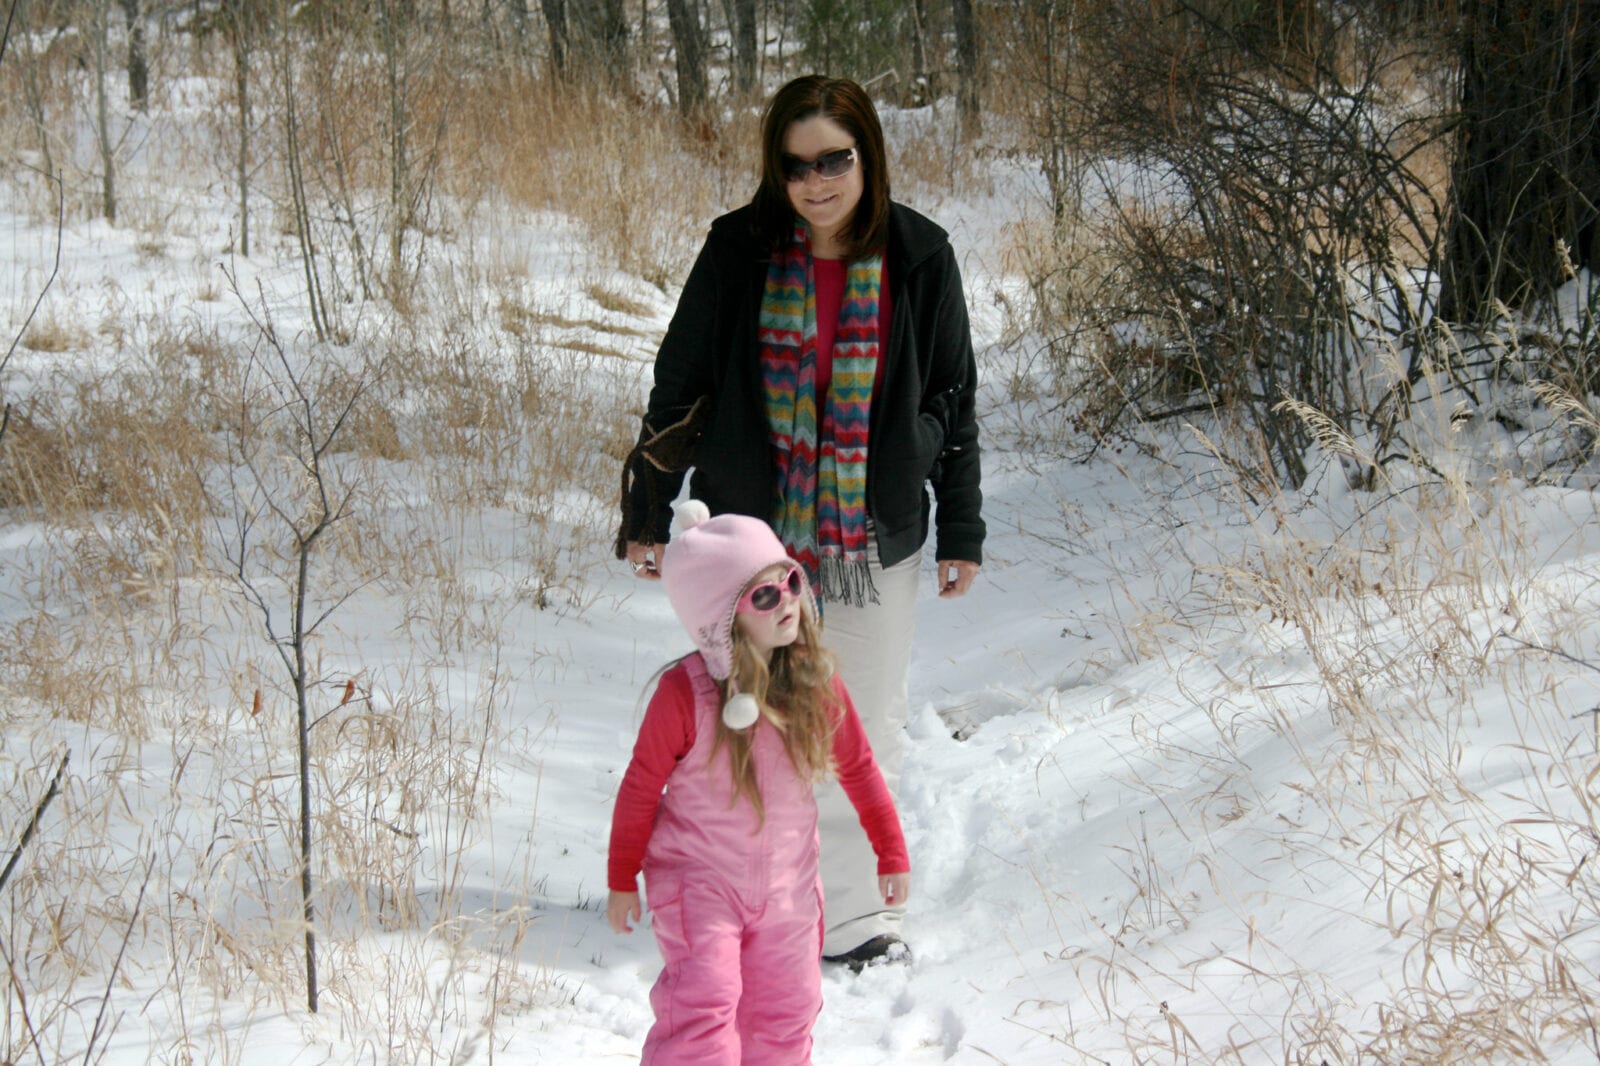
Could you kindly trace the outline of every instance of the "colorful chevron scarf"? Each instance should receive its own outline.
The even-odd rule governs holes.
[[[767,416],[777,470],[773,528],[792,556],[803,566],[822,599],[859,605],[878,600],[868,569],[866,483],[870,411],[879,355],[879,308],[882,256],[874,256],[849,263],[836,334],[827,402],[819,426],[816,371],[817,340],[815,283],[809,228],[801,222],[787,247],[774,252],[766,279],[759,320],[759,339]]]

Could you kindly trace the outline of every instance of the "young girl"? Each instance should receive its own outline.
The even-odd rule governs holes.
[[[897,815],[849,697],[821,643],[809,582],[764,521],[734,514],[710,518],[704,504],[691,500],[677,508],[678,530],[663,555],[661,575],[669,600],[699,649],[664,671],[649,704],[616,804],[610,843],[608,921],[621,934],[642,917],[637,878],[642,868],[664,968],[650,995],[656,1019],[644,1043],[643,1063],[650,1064],[808,1064],[813,1025],[821,1007],[822,908],[814,783],[831,767],[853,803],[877,856],[880,890],[887,904],[901,904],[909,892],[909,861]]]

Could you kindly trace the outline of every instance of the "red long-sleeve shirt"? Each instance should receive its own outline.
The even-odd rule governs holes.
[[[687,755],[696,740],[694,693],[685,666],[677,665],[663,675],[647,707],[631,760],[620,787],[613,815],[608,864],[608,883],[612,891],[637,892],[637,879],[667,781],[680,759]],[[855,808],[877,856],[879,875],[910,872],[909,858],[895,806],[880,773],[857,713],[841,681],[836,676],[832,683],[844,713],[833,736],[832,765],[840,783]]]
[[[817,338],[816,353],[816,385],[819,400],[828,393],[831,382],[834,342],[847,279],[848,265],[843,260],[813,260]],[[886,261],[880,275],[879,314],[879,353],[887,351],[891,325],[891,303],[888,270]],[[876,370],[875,389],[882,385],[887,359],[880,354]]]

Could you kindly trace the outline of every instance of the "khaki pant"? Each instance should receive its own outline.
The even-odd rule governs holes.
[[[870,571],[880,602],[859,608],[832,602],[824,607],[824,643],[837,656],[839,672],[849,691],[889,791],[897,797],[905,745],[909,703],[909,679],[918,585],[920,581],[920,552],[886,570],[873,561]],[[880,933],[900,934],[903,907],[886,908],[878,890],[876,856],[851,804],[837,783],[831,780],[816,786],[821,846],[820,866],[825,898],[825,955],[844,954]]]

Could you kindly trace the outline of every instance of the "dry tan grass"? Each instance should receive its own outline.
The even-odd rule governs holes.
[[[33,320],[21,339],[21,347],[35,352],[56,354],[88,347],[90,335],[81,323],[62,319],[48,312]]]
[[[940,202],[951,196],[982,196],[992,194],[990,157],[995,150],[983,142],[965,143],[959,137],[959,126],[952,102],[944,101],[940,105],[896,116],[886,133],[894,197],[936,214]]]
[[[640,301],[599,284],[591,284],[584,289],[585,293],[605,310],[637,318],[646,319],[654,317],[653,309]]]
[[[1210,1063],[1504,1063],[1545,1061],[1556,1047],[1590,1046],[1599,997],[1592,946],[1600,920],[1600,884],[1590,867],[1597,831],[1594,759],[1600,748],[1589,679],[1597,661],[1590,628],[1597,577],[1547,565],[1567,546],[1544,535],[1538,514],[1561,496],[1527,499],[1516,485],[1465,477],[1448,428],[1426,428],[1420,414],[1411,429],[1432,473],[1392,464],[1369,492],[1332,485],[1326,506],[1250,480],[1198,429],[1191,435],[1217,461],[1214,517],[1184,531],[1199,544],[1237,545],[1237,556],[1220,562],[1152,553],[1150,571],[1195,573],[1199,600],[1179,604],[1143,599],[1113,621],[1130,662],[1161,652],[1205,664],[1228,659],[1205,636],[1240,625],[1261,647],[1205,708],[1216,738],[1164,741],[1160,729],[1134,730],[1139,750],[1219,781],[1207,802],[1177,813],[1165,808],[1171,782],[1118,778],[1149,802],[1152,833],[1236,832],[1261,810],[1307,809],[1260,827],[1277,867],[1313,871],[1307,892],[1330,896],[1355,945],[1380,937],[1404,957],[1373,972],[1338,978],[1302,962],[1315,946],[1270,942],[1256,922],[1275,908],[1252,872],[1229,863],[1226,847],[1165,866],[1137,829],[1119,850],[1120,909],[1085,949],[1083,929],[1065,936],[1063,953],[1082,985],[1098,1040],[1122,1033],[1129,1061]],[[1250,770],[1228,773],[1241,739],[1266,730],[1300,767],[1276,794],[1254,794]],[[1213,924],[1224,909],[1237,920],[1238,937],[1207,946],[1147,933],[1188,919],[1198,887]],[[1368,467],[1373,457],[1342,428],[1302,405],[1295,410],[1326,455]],[[1582,426],[1593,412],[1561,391],[1544,390],[1546,406]],[[1496,760],[1518,783],[1476,792],[1484,763]],[[1516,742],[1484,744],[1488,716],[1515,724]],[[1285,1011],[1264,1016],[1245,1005],[1257,994]],[[1240,972],[1210,988],[1211,962]],[[1063,886],[1040,884],[1040,894],[1052,907]],[[1075,1032],[1044,1032],[1073,1048]],[[1159,1018],[1129,1006],[1160,1004]]]
[[[219,524],[239,514],[218,471],[229,434],[259,434],[270,447],[290,447],[271,426],[278,398],[250,373],[252,338],[180,324],[127,324],[118,335],[151,337],[147,365],[87,382],[66,379],[14,414],[0,476],[7,507],[42,524],[27,615],[4,634],[11,654],[0,677],[8,708],[29,706],[24,722],[80,722],[131,741],[170,734],[203,751],[212,775],[184,793],[214,797],[218,818],[209,835],[187,828],[161,839],[183,876],[164,911],[144,914],[133,941],[147,970],[152,951],[173,968],[174,1003],[185,989],[283,1003],[295,1001],[301,982],[293,864],[285,860],[295,818],[284,776],[286,696],[272,651],[251,640],[220,654],[233,665],[218,671],[211,633],[248,631],[249,619],[218,585]],[[487,317],[405,325],[373,345],[386,359],[367,381],[339,443],[360,493],[356,513],[330,544],[344,582],[380,581],[400,598],[401,630],[444,655],[490,655],[506,638],[506,611],[519,600],[487,600],[467,572],[491,562],[462,555],[462,525],[483,508],[509,508],[526,521],[514,568],[530,577],[519,594],[541,605],[581,609],[588,596],[583,577],[609,522],[616,460],[632,434],[636,362],[564,353],[543,338],[562,330],[635,341],[640,331],[529,308],[524,331],[483,331]],[[496,684],[480,705],[441,715],[448,690],[425,674],[388,679],[382,711],[371,706],[372,680],[329,673],[315,689],[324,718],[317,727],[319,883],[326,885],[328,957],[364,965],[329,979],[330,1000],[352,1020],[425,1053],[439,1044],[441,1018],[473,1031],[465,982],[485,981],[503,1012],[547,994],[516,950],[532,918],[515,908],[492,928],[463,923],[451,904],[483,805],[494,793],[492,730],[508,690]],[[11,992],[25,986],[49,1054],[95,1004],[67,998],[69,981],[108,970],[104,943],[129,916],[124,908],[87,921],[40,889],[52,882],[87,900],[102,896],[109,872],[70,873],[43,853],[29,856],[33,876],[7,887],[30,902],[9,912],[0,940],[59,961],[59,979],[36,966],[4,982]],[[376,965],[357,945],[369,930],[410,930],[413,954]],[[333,404],[356,389],[356,373],[330,362],[328,374],[306,379],[317,402]],[[442,524],[430,532],[403,518],[420,484]],[[444,942],[454,954],[447,1003],[429,966]],[[93,952],[62,927],[58,917],[97,932]],[[553,503],[570,492],[596,501],[587,514]],[[648,310],[612,294],[608,311],[639,315]],[[83,839],[74,822],[61,828],[63,848]],[[184,1024],[204,1033],[217,1019],[187,1015]],[[178,706],[163,696],[174,688],[194,696]],[[353,700],[339,695],[347,679],[359,683]],[[123,779],[100,777],[116,795]],[[7,1036],[6,1055],[25,1045]]]
[[[593,91],[565,88],[541,79],[517,79],[456,87],[455,111],[448,131],[451,186],[475,195],[488,188],[500,189],[514,206],[557,211],[577,221],[602,263],[636,275],[664,289],[681,283],[711,218],[749,196],[742,157],[752,154],[740,129],[686,128],[672,111],[650,104],[609,98]]]
[[[1240,567],[1218,570],[1219,588],[1233,605],[1262,612],[1310,659],[1341,743],[1336,749],[1300,753],[1323,810],[1338,812],[1341,839],[1316,841],[1317,861],[1336,864],[1385,905],[1391,935],[1408,949],[1395,998],[1383,1000],[1376,1032],[1342,1032],[1340,1061],[1504,1063],[1541,1061],[1550,1042],[1589,1030],[1597,1006],[1594,968],[1584,946],[1600,917],[1600,890],[1584,859],[1597,826],[1589,784],[1592,759],[1570,752],[1571,738],[1551,734],[1545,724],[1568,716],[1546,713],[1554,694],[1549,654],[1485,639],[1485,632],[1576,626],[1579,607],[1535,577],[1544,550],[1494,493],[1460,481],[1418,486],[1388,498],[1389,523],[1360,523],[1335,543],[1293,536],[1296,520],[1278,512]],[[1462,780],[1475,768],[1461,758],[1461,737],[1476,717],[1472,694],[1481,686],[1503,692],[1524,736],[1518,750],[1529,780],[1543,782],[1536,793],[1521,796],[1522,817],[1504,816],[1504,799],[1477,795]],[[1209,1050],[1195,1061],[1251,1061]],[[1278,726],[1292,736],[1294,715],[1285,713]]]

